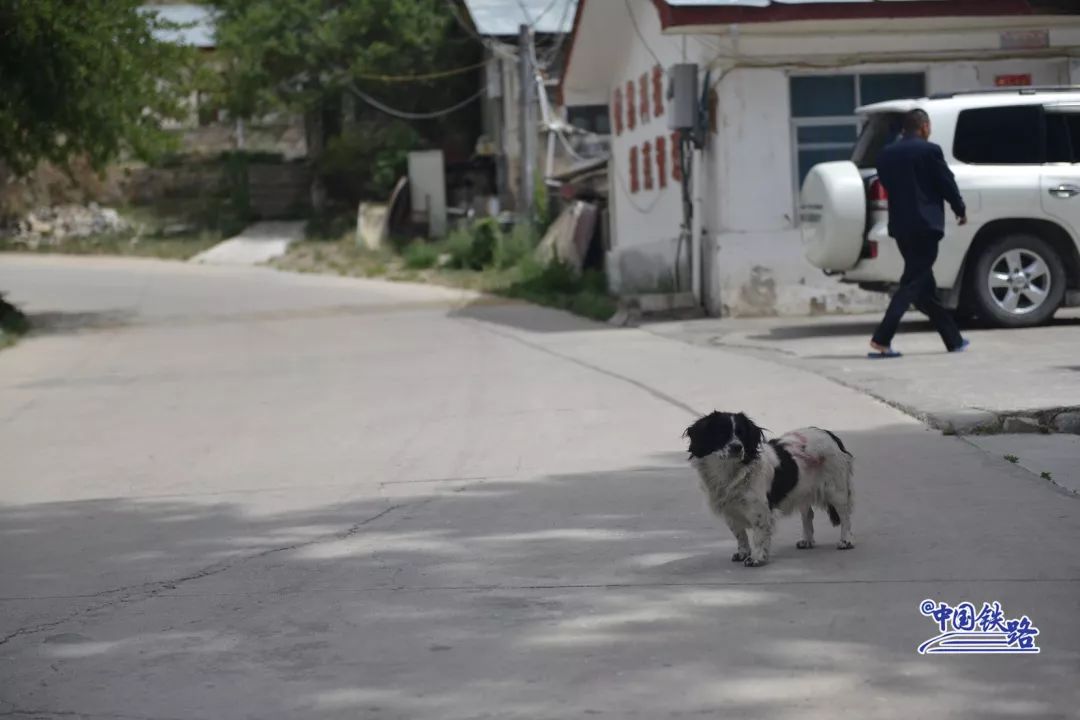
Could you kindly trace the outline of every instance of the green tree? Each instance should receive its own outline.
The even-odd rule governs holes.
[[[193,54],[189,49],[155,39],[157,29],[175,28],[154,15],[138,11],[139,0],[0,0],[0,161],[18,174],[29,172],[42,159],[62,164],[75,155],[83,156],[97,169],[124,151],[145,159],[168,146],[168,135],[161,129],[161,119],[182,117],[181,101]]]
[[[349,131],[343,120],[358,123],[351,132],[362,135],[338,146],[374,148],[375,126],[391,126],[388,117],[355,97],[353,112],[346,112],[347,101],[357,89],[396,109],[419,113],[450,106],[478,91],[480,70],[418,80],[401,77],[434,74],[479,63],[483,57],[483,47],[459,27],[446,0],[217,0],[219,15],[217,43],[221,56],[223,105],[234,115],[245,119],[279,109],[304,114],[308,131],[309,153],[318,163],[328,140]],[[480,110],[478,104],[437,120],[409,122],[420,144],[441,145],[456,139],[459,146],[468,147],[475,138],[471,134]],[[357,157],[355,170],[401,163],[402,149],[393,143],[393,158]],[[397,139],[406,136],[399,130],[390,133]]]

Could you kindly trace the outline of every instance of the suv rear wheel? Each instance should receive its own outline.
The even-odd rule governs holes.
[[[1019,233],[1002,236],[982,249],[971,268],[967,283],[971,306],[982,320],[992,325],[1011,328],[1034,326],[1047,322],[1061,305],[1066,289],[1066,275],[1063,262],[1050,244],[1034,234]]]

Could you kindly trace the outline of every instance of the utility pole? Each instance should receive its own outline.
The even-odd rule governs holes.
[[[520,74],[520,88],[519,127],[521,135],[521,157],[520,166],[521,172],[518,207],[520,217],[531,224],[534,216],[533,210],[534,180],[536,148],[535,89],[535,70],[532,62],[533,52],[533,36],[531,26],[522,23],[519,28],[518,59]]]

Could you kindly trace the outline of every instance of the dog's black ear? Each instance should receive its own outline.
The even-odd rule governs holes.
[[[744,413],[738,413],[735,417],[734,423],[736,435],[744,447],[744,463],[749,464],[758,458],[760,453],[760,447],[765,441],[765,432]]]

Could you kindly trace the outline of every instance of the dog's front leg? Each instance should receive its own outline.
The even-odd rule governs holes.
[[[814,547],[814,530],[813,526],[814,512],[812,507],[808,506],[801,509],[802,524],[803,530],[803,539],[797,542],[796,548],[800,549],[810,549]]]
[[[733,554],[731,558],[733,562],[744,562],[751,554],[749,540],[745,524],[735,519],[725,515],[725,518],[730,529],[734,535],[737,541],[737,551]]]
[[[773,518],[771,512],[766,508],[762,508],[755,511],[751,519],[750,556],[744,560],[744,564],[749,567],[757,567],[767,563],[770,555],[773,526]]]
[[[750,543],[747,532],[744,527],[734,532],[738,545],[737,550],[732,556],[732,562],[744,562],[751,557],[751,552]]]

